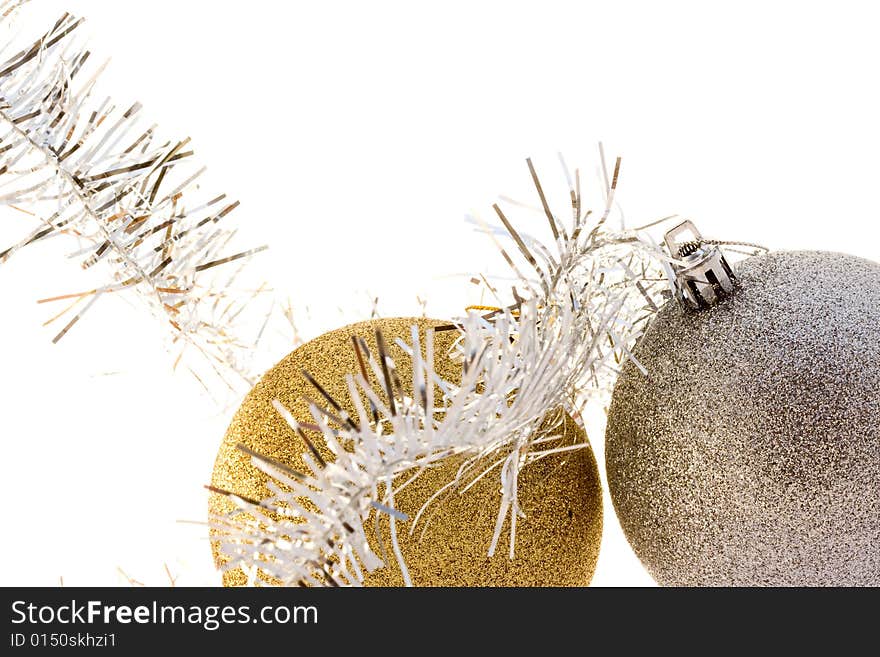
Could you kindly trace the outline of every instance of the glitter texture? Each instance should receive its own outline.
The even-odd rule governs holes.
[[[531,585],[588,585],[596,565],[602,529],[601,489],[595,460],[589,447],[547,456],[523,468],[519,480],[519,503],[526,517],[518,521],[516,557],[510,561],[505,550],[487,557],[501,496],[497,467],[462,494],[471,477],[450,488],[428,506],[412,536],[408,529],[423,503],[456,476],[461,459],[453,456],[427,471],[395,495],[395,507],[410,516],[410,522],[398,522],[397,536],[404,559],[415,586]],[[365,322],[329,332],[295,350],[269,371],[250,393],[235,416],[221,446],[211,482],[219,488],[258,500],[269,497],[268,476],[253,466],[250,458],[235,447],[238,442],[296,469],[306,470],[301,455],[307,449],[271,404],[277,398],[296,418],[311,418],[303,395],[316,396],[315,390],[299,373],[305,368],[343,406],[349,405],[343,374],[358,371],[357,357],[351,346],[351,335],[362,336],[375,351],[374,328],[381,328],[399,373],[411,371],[411,359],[393,342],[396,337],[407,339],[414,324],[423,336],[426,329],[442,323],[431,320],[405,318]],[[404,583],[391,551],[388,515],[380,513],[380,533],[389,566],[366,574],[364,584],[390,587]],[[558,437],[542,447],[560,447],[587,442],[584,433],[566,414],[552,414],[543,427]],[[445,355],[458,335],[456,330],[435,333],[436,372],[444,380],[459,381],[461,365]],[[213,494],[209,503],[211,514],[222,514],[236,508],[230,499]],[[372,516],[365,524],[372,549],[382,555],[383,547],[376,538]],[[223,575],[226,585],[244,584],[246,579],[242,570],[230,570]],[[314,433],[316,446],[326,460],[334,458]],[[213,544],[215,559],[222,561],[217,542]]]
[[[606,449],[608,478],[615,508],[632,547],[653,577],[662,585],[880,585],[880,350],[880,265],[851,256],[820,252],[779,252],[746,259],[736,269],[740,286],[732,297],[705,311],[685,312],[675,303],[667,304],[657,316],[634,353],[649,375],[643,376],[632,362],[627,363],[616,385],[608,421]]]

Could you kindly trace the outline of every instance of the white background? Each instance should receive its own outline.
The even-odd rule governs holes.
[[[114,58],[100,89],[124,104],[139,98],[167,136],[191,136],[200,157],[210,167],[208,184],[243,201],[238,216],[245,239],[273,247],[255,266],[292,300],[305,338],[366,315],[373,294],[385,316],[419,314],[418,295],[434,317],[460,313],[470,291],[463,276],[495,267],[494,247],[462,221],[468,211],[487,216],[497,193],[536,203],[524,159],[532,155],[558,208],[567,202],[555,154],[561,150],[596,192],[597,142],[603,140],[608,157],[624,157],[618,199],[631,226],[675,213],[693,218],[708,237],[755,241],[774,248],[823,248],[876,258],[880,215],[880,100],[877,95],[878,25],[869,3],[754,3],[610,2],[268,2],[41,0],[23,14],[18,26],[36,36],[64,9],[86,17],[94,55]],[[166,584],[165,562],[181,584],[216,583],[203,528],[176,522],[205,518],[205,484],[232,408],[219,410],[184,374],[172,375],[157,330],[136,306],[115,299],[101,305],[57,346],[40,326],[50,313],[34,299],[77,290],[77,267],[48,248],[23,254],[0,268],[0,409],[2,528],[0,584],[125,584],[117,568],[147,584]],[[648,585],[652,583],[628,548],[606,499],[606,529],[595,585]],[[601,464],[602,425],[594,420],[588,429]],[[6,229],[22,216],[0,210],[1,235],[21,234]]]

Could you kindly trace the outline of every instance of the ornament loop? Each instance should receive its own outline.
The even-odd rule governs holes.
[[[694,310],[698,310],[714,304],[734,291],[735,277],[720,248],[706,241],[690,220],[685,221],[671,229],[665,235],[665,244],[671,256],[678,261],[672,263],[675,276],[676,296],[684,307]],[[690,240],[679,241],[679,236],[688,232],[692,235]]]

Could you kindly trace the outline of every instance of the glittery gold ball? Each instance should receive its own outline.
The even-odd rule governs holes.
[[[637,555],[658,582],[665,585],[880,586],[880,265],[856,257],[823,252],[779,252],[746,259],[737,266],[738,288],[730,298],[699,312],[684,312],[673,302],[662,309],[634,352],[647,375],[628,362],[616,384],[606,432],[606,462],[610,491],[622,527]]]
[[[593,451],[585,448],[551,455],[525,466],[519,477],[519,501],[525,516],[517,521],[515,559],[509,559],[506,530],[493,558],[487,556],[501,499],[497,467],[464,493],[454,486],[431,503],[411,535],[409,522],[397,522],[399,545],[413,582],[416,586],[581,586],[589,584],[597,561],[602,529],[601,487]],[[251,465],[249,458],[236,448],[238,442],[302,471],[306,468],[301,455],[307,449],[270,404],[276,398],[300,420],[312,419],[303,395],[315,397],[315,391],[300,373],[305,368],[336,400],[353,413],[344,381],[345,374],[359,371],[350,336],[363,337],[375,354],[374,329],[382,330],[405,389],[412,362],[394,342],[397,337],[410,342],[411,325],[418,326],[424,350],[425,330],[443,323],[428,319],[400,318],[368,321],[331,331],[298,348],[269,370],[245,399],[227,431],[216,460],[212,480],[214,486],[259,500],[269,495],[266,476]],[[395,496],[395,506],[412,519],[431,495],[455,478],[461,460],[453,457],[437,468],[429,470]],[[460,365],[446,356],[457,334],[454,330],[435,333],[435,369],[442,378],[453,381],[460,380]],[[568,415],[559,411],[546,421],[556,427],[550,435],[558,436],[542,448],[558,447],[587,441],[584,432]],[[392,555],[387,566],[367,575],[364,584],[372,586],[402,586],[402,575]],[[212,514],[232,510],[230,500],[213,494],[208,505]],[[224,572],[225,585],[241,585],[246,580],[241,570]],[[374,551],[380,553],[372,516],[366,522],[368,539]],[[385,545],[391,546],[387,516],[380,513],[380,534]],[[312,434],[325,459],[332,460],[332,454],[322,445],[319,434]],[[212,547],[218,566],[223,562],[216,542]],[[489,460],[474,471],[479,472],[493,463]]]

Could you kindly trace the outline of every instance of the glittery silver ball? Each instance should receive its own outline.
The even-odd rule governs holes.
[[[674,301],[660,311],[634,353],[648,374],[627,363],[615,387],[606,433],[606,462],[610,492],[623,529],[634,550],[653,577],[662,585],[778,585],[821,586],[880,585],[880,265],[852,256],[821,252],[779,252],[743,260],[736,269],[739,285],[733,296],[705,310],[685,312]]]

